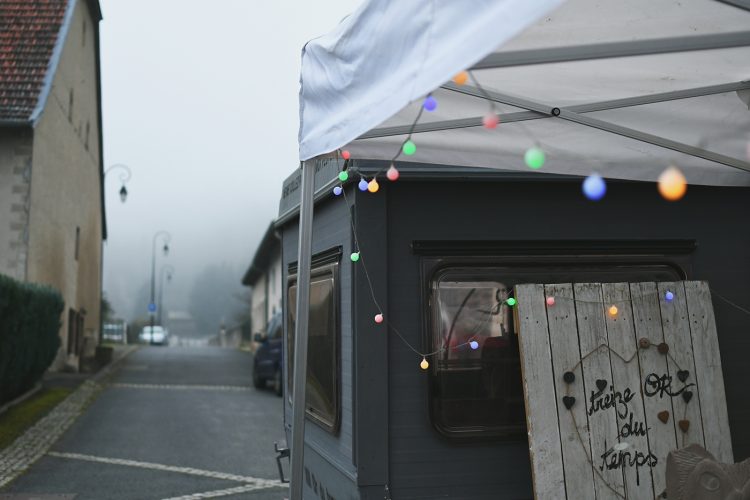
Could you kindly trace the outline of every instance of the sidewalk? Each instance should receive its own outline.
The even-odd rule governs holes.
[[[9,483],[45,454],[48,450],[75,420],[103,386],[105,379],[111,375],[124,358],[136,350],[139,346],[117,346],[113,355],[112,362],[93,374],[79,374],[51,373],[44,376],[43,387],[60,387],[75,388],[75,390],[60,403],[48,414],[27,430],[9,446],[0,452],[0,488]]]

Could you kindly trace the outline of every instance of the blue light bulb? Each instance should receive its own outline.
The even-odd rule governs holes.
[[[359,190],[362,191],[367,191],[368,189],[368,182],[363,178],[359,181],[358,186]]]
[[[587,177],[583,182],[582,189],[585,196],[592,201],[597,201],[603,198],[606,193],[606,183],[602,177],[595,173]]]

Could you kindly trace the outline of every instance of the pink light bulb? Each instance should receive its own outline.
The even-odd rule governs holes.
[[[547,306],[554,306],[555,302],[555,298],[551,296],[546,298],[546,302]]]
[[[495,129],[499,123],[499,119],[496,113],[491,111],[484,115],[483,120],[483,126],[488,129]]]
[[[379,313],[375,315],[374,319],[375,323],[379,324],[383,323],[384,319],[384,317],[382,313]]]
[[[387,178],[391,181],[396,181],[399,177],[400,173],[399,172],[393,164],[391,164],[386,174]]]

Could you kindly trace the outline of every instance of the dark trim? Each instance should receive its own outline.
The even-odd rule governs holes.
[[[693,239],[684,240],[513,240],[509,241],[495,240],[480,241],[420,240],[413,241],[411,245],[413,254],[425,256],[491,256],[528,255],[569,255],[573,256],[592,255],[660,255],[691,254],[697,247],[697,241]]]
[[[339,262],[343,253],[343,246],[337,246],[313,255],[311,261],[311,268]],[[297,260],[288,263],[288,275],[290,279],[292,275],[297,273]]]

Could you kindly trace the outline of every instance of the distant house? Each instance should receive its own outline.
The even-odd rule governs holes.
[[[80,359],[93,353],[100,327],[102,243],[106,236],[103,193],[101,95],[98,28],[102,13],[97,0],[0,0],[0,272],[20,280],[51,285],[62,293],[66,304],[60,332],[62,345],[52,369],[68,366],[79,369]]]
[[[282,296],[281,271],[281,254],[280,241],[275,229],[275,225],[271,222],[257,249],[250,266],[243,277],[242,284],[252,288],[251,305],[251,333],[262,332],[269,319],[276,313],[281,311]]]

